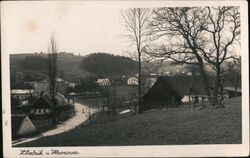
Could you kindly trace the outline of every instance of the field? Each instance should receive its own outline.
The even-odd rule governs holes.
[[[208,108],[202,110],[194,109],[188,106],[183,106],[176,108],[172,108],[164,110],[158,110],[145,113],[118,120],[110,123],[100,124],[75,129],[69,132],[53,136],[43,138],[35,141],[20,145],[21,147],[44,146],[103,146],[107,145],[111,146],[124,145],[172,145],[195,144],[240,144],[242,140],[241,105],[241,98],[236,98],[225,101],[225,108],[220,108],[216,109]]]

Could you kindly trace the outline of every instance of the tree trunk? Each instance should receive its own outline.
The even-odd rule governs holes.
[[[210,96],[209,87],[209,86],[208,82],[207,77],[204,71],[203,63],[201,64],[199,64],[200,70],[201,70],[201,74],[203,78],[203,82],[204,86],[207,96]]]
[[[138,56],[139,61],[139,65],[138,72],[139,70],[138,75],[138,90],[139,100],[138,98],[139,104],[138,102],[139,106],[139,114],[143,113],[142,112],[141,97],[141,54],[139,51]]]

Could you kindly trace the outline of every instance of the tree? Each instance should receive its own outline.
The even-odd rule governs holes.
[[[128,34],[126,35],[133,43],[136,47],[137,56],[138,62],[138,85],[139,105],[139,113],[142,113],[141,96],[141,58],[143,51],[144,48],[146,44],[147,38],[147,27],[150,11],[149,9],[141,8],[133,8],[121,12],[123,17]]]
[[[237,96],[237,90],[240,84],[241,78],[241,58],[237,58],[239,59],[236,59],[228,63],[226,70],[226,78],[229,82],[234,87],[235,91],[235,96]]]
[[[211,66],[215,70],[216,74],[216,81],[214,89],[214,95],[217,96],[220,88],[220,95],[223,99],[223,86],[221,78],[222,76],[222,64],[226,61],[235,57],[231,52],[233,51],[233,47],[238,44],[240,36],[240,16],[239,7],[206,7],[206,13],[208,16],[207,23],[203,27],[207,34],[207,39],[208,43],[205,45],[199,47],[199,49],[203,54],[204,58]]]
[[[152,30],[151,34],[155,34],[154,38],[158,39],[163,36],[167,42],[158,49],[157,53],[154,53],[155,49],[152,52],[152,48],[147,50],[154,56],[161,58],[161,60],[171,59],[177,63],[198,65],[200,69],[207,95],[210,95],[208,80],[207,75],[204,69],[204,64],[207,63],[216,71],[216,81],[214,87],[214,95],[217,96],[220,87],[220,95],[223,96],[223,90],[221,78],[222,73],[221,68],[223,63],[227,60],[234,58],[231,52],[232,52],[234,46],[239,39],[240,31],[240,15],[238,7],[197,7],[187,8],[162,8],[154,10],[154,15],[152,23],[151,21]]]
[[[49,60],[48,67],[49,85],[50,93],[50,97],[53,103],[53,123],[56,124],[56,97],[55,99],[56,93],[56,86],[57,68],[57,48],[56,41],[54,36],[51,36],[50,41],[50,43],[48,47],[48,62]]]
[[[204,88],[208,96],[210,96],[209,86],[207,76],[205,72],[204,65],[204,60],[202,56],[202,53],[199,49],[200,45],[205,45],[206,43],[204,31],[203,26],[206,22],[208,18],[206,14],[204,14],[205,10],[204,8],[193,8],[195,7],[188,8],[184,7],[178,8],[161,8],[153,10],[153,15],[151,23],[151,34],[154,40],[159,40],[164,41],[164,44],[158,44],[146,48],[146,53],[152,57],[162,61],[167,60],[171,60],[178,64],[197,65],[200,69],[201,74],[203,78],[204,84]]]

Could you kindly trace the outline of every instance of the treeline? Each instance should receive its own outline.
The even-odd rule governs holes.
[[[27,56],[22,62],[21,60],[21,64],[22,68],[30,70],[35,70],[45,74],[47,74],[48,68],[48,57],[46,56]]]
[[[138,69],[138,65],[136,61],[135,61],[130,58],[121,56],[117,56],[105,53],[93,53],[95,54],[91,54],[85,58],[81,61],[80,67],[85,70],[102,76],[111,75],[127,75],[137,73]]]

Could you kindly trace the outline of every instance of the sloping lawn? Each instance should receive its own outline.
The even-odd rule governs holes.
[[[69,132],[53,136],[47,137],[31,142],[19,145],[27,147],[30,146],[89,146],[120,145],[155,145],[201,144],[240,144],[242,139],[241,108],[241,98],[234,98],[225,102],[225,108],[217,109],[213,109],[209,108],[201,110],[195,110],[191,107],[185,107],[173,108],[160,111],[150,112],[115,121],[107,124],[99,124],[88,127],[79,128]]]

